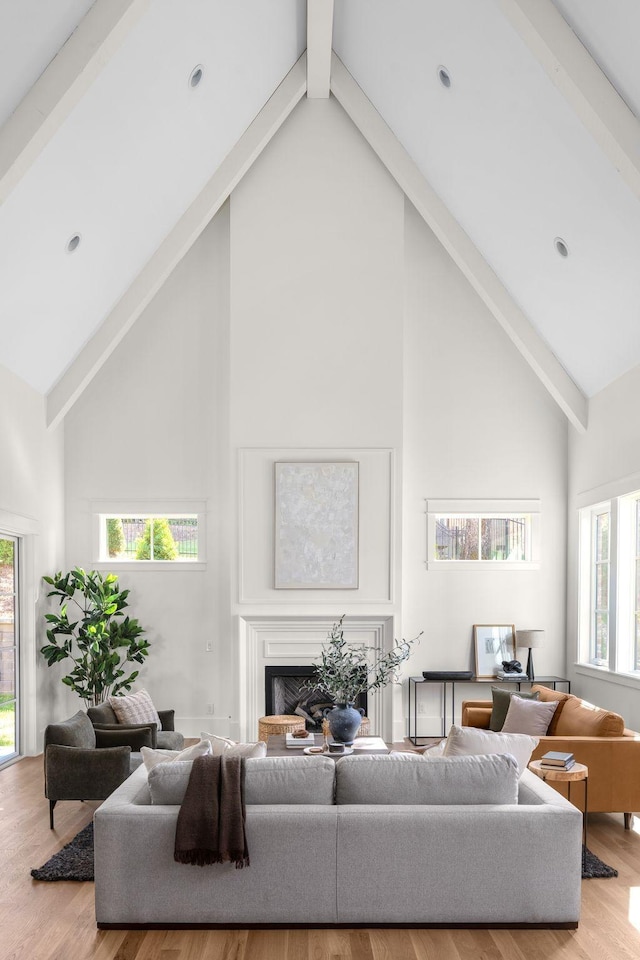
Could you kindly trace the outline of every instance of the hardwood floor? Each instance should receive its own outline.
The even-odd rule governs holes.
[[[583,881],[582,919],[577,931],[519,930],[340,929],[334,930],[237,930],[97,931],[95,924],[92,883],[37,883],[30,878],[30,868],[41,865],[90,821],[97,803],[62,802],[56,808],[56,830],[48,830],[48,805],[43,795],[42,758],[27,758],[0,772],[0,806],[2,829],[0,848],[0,960],[226,960],[541,960],[636,960],[640,955],[640,818],[636,832],[623,830],[622,816],[592,815],[589,825],[589,845],[593,852],[620,871],[617,879]],[[549,869],[553,871],[553,850],[547,852]]]

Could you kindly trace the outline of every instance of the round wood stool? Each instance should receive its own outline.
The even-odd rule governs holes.
[[[305,720],[301,717],[294,715],[275,715],[260,718],[259,725],[258,739],[266,743],[270,734],[284,734],[305,729]]]

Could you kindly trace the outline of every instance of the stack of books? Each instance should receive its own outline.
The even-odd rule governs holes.
[[[314,734],[312,732],[308,732],[306,737],[294,737],[292,733],[286,733],[286,747],[293,749],[302,749],[306,747],[313,746],[315,742]]]
[[[504,681],[508,680],[515,681],[529,681],[528,675],[524,672],[508,672],[500,669],[497,673],[497,678]]]
[[[574,765],[575,761],[573,753],[567,752],[549,751],[540,759],[540,766],[547,769],[568,770]]]

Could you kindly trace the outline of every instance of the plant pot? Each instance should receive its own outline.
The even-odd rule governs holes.
[[[355,708],[352,704],[344,703],[340,703],[324,712],[329,722],[329,728],[331,736],[334,741],[343,743],[348,745],[352,744],[354,740],[361,723],[365,711],[360,708]]]

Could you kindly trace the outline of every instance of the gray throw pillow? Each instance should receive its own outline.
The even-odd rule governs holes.
[[[524,699],[539,700],[539,692],[527,692],[510,690],[503,687],[492,686],[493,706],[489,729],[495,732],[501,731],[508,712],[512,696],[516,695]]]
[[[524,734],[535,737],[545,736],[558,704],[558,701],[538,702],[522,699],[515,695],[511,700],[508,712],[501,733]]]

